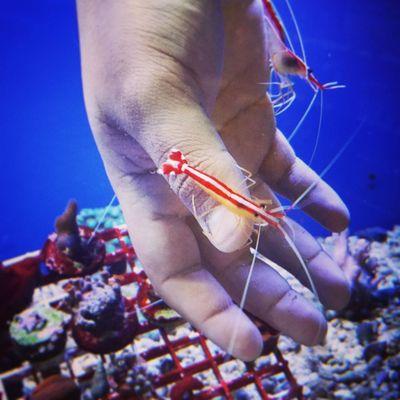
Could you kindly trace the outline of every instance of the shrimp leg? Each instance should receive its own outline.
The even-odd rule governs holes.
[[[201,222],[205,219],[203,218],[213,211],[213,208],[210,209],[206,211],[200,215],[197,214],[197,210],[194,199],[194,195],[192,195],[192,204],[193,214],[195,218],[201,227],[202,228],[202,232],[207,238],[211,243],[212,241],[212,237],[211,233],[207,228],[206,224]]]
[[[246,185],[246,189],[249,189],[256,184],[256,182],[255,180],[251,178],[252,174],[250,171],[238,165],[236,165],[237,168],[245,174],[245,178],[243,180],[239,185],[239,189],[241,185],[247,182],[250,184]]]

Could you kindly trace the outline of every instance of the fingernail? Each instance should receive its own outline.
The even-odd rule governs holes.
[[[245,246],[252,232],[253,224],[244,218],[236,215],[223,206],[217,206],[205,219],[205,223],[208,229],[209,239],[215,247],[221,251],[226,253],[235,251]]]

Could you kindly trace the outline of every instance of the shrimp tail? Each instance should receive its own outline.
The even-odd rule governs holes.
[[[160,175],[175,175],[182,174],[185,168],[188,163],[186,159],[183,155],[181,151],[176,149],[172,149],[168,155],[167,159],[161,166],[157,171]]]

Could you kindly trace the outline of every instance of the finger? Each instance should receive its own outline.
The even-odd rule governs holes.
[[[304,261],[313,282],[317,290],[318,296],[324,306],[331,309],[341,309],[347,305],[350,299],[350,288],[347,280],[339,265],[324,251],[318,241],[303,228],[293,220],[286,218],[288,224],[290,224],[290,229],[284,227],[292,236],[294,244]],[[273,228],[265,230],[262,242],[260,244],[260,252],[287,270],[297,278],[304,285],[311,289],[310,282],[305,272],[296,255],[281,233]]]
[[[289,284],[272,268],[256,261],[251,279],[244,308],[274,328],[302,344],[309,345],[315,345],[321,343],[326,335],[326,322],[322,314],[307,300],[291,288]],[[249,261],[221,269],[213,270],[216,276],[235,301],[240,302],[249,272]]]
[[[309,189],[312,185],[316,185],[305,196],[299,204],[307,213],[328,229],[332,231],[337,232],[344,230],[348,225],[349,219],[349,211],[343,202],[334,190],[325,182],[309,167],[305,163],[295,156],[293,150],[281,132],[277,131],[276,139],[271,148],[260,169],[260,173],[265,181],[271,188],[292,201],[295,201]]]
[[[131,187],[122,190],[115,184],[125,219],[127,223],[134,248],[156,290],[170,306],[176,310],[187,320],[222,348],[227,350],[229,345],[229,339],[226,334],[226,329],[233,329],[235,321],[239,320],[241,327],[236,345],[232,350],[233,355],[244,360],[252,360],[260,354],[262,347],[262,338],[257,328],[250,320],[232,301],[230,297],[223,288],[209,272],[202,267],[198,246],[193,234],[182,218],[176,217],[163,217],[150,212],[140,190],[133,180]],[[141,179],[140,186],[145,185]]]

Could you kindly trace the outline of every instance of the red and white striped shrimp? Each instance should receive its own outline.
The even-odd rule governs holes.
[[[289,37],[286,30],[270,0],[263,0],[264,9],[267,23],[267,27],[270,33],[270,56],[273,69],[280,75],[284,76],[291,75],[295,75],[305,79],[316,92],[331,89],[341,88],[344,86],[334,82],[323,84],[315,77],[310,67],[307,66],[304,48],[298,26],[292,9],[288,0],[286,2],[296,28],[302,52],[303,59],[295,54]],[[288,48],[285,43],[287,39],[292,50]]]
[[[292,131],[287,136],[289,142],[291,142],[302,126],[313,107],[318,95],[320,98],[320,103],[319,120],[314,147],[310,158],[309,165],[313,161],[319,141],[323,116],[323,91],[330,89],[336,89],[346,87],[335,82],[331,82],[323,84],[317,79],[308,65],[302,38],[297,21],[289,0],[285,0],[288,9],[297,34],[298,40],[302,54],[300,58],[296,53],[292,41],[278,13],[274,7],[271,0],[262,0],[264,8],[269,41],[269,49],[272,69],[271,76],[277,75],[277,82],[273,77],[271,82],[269,82],[269,96],[276,115],[280,114],[288,109],[294,101],[296,96],[292,83],[287,76],[294,75],[305,79],[313,89],[314,94],[303,114]]]
[[[163,175],[174,175],[185,174],[191,178],[197,185],[215,200],[229,209],[230,211],[239,216],[244,217],[255,224],[264,226],[268,224],[276,227],[280,224],[280,219],[284,217],[283,211],[277,211],[271,212],[266,208],[266,204],[251,199],[237,192],[218,179],[190,165],[180,150],[172,149],[169,154],[166,162],[164,162],[158,172]]]

